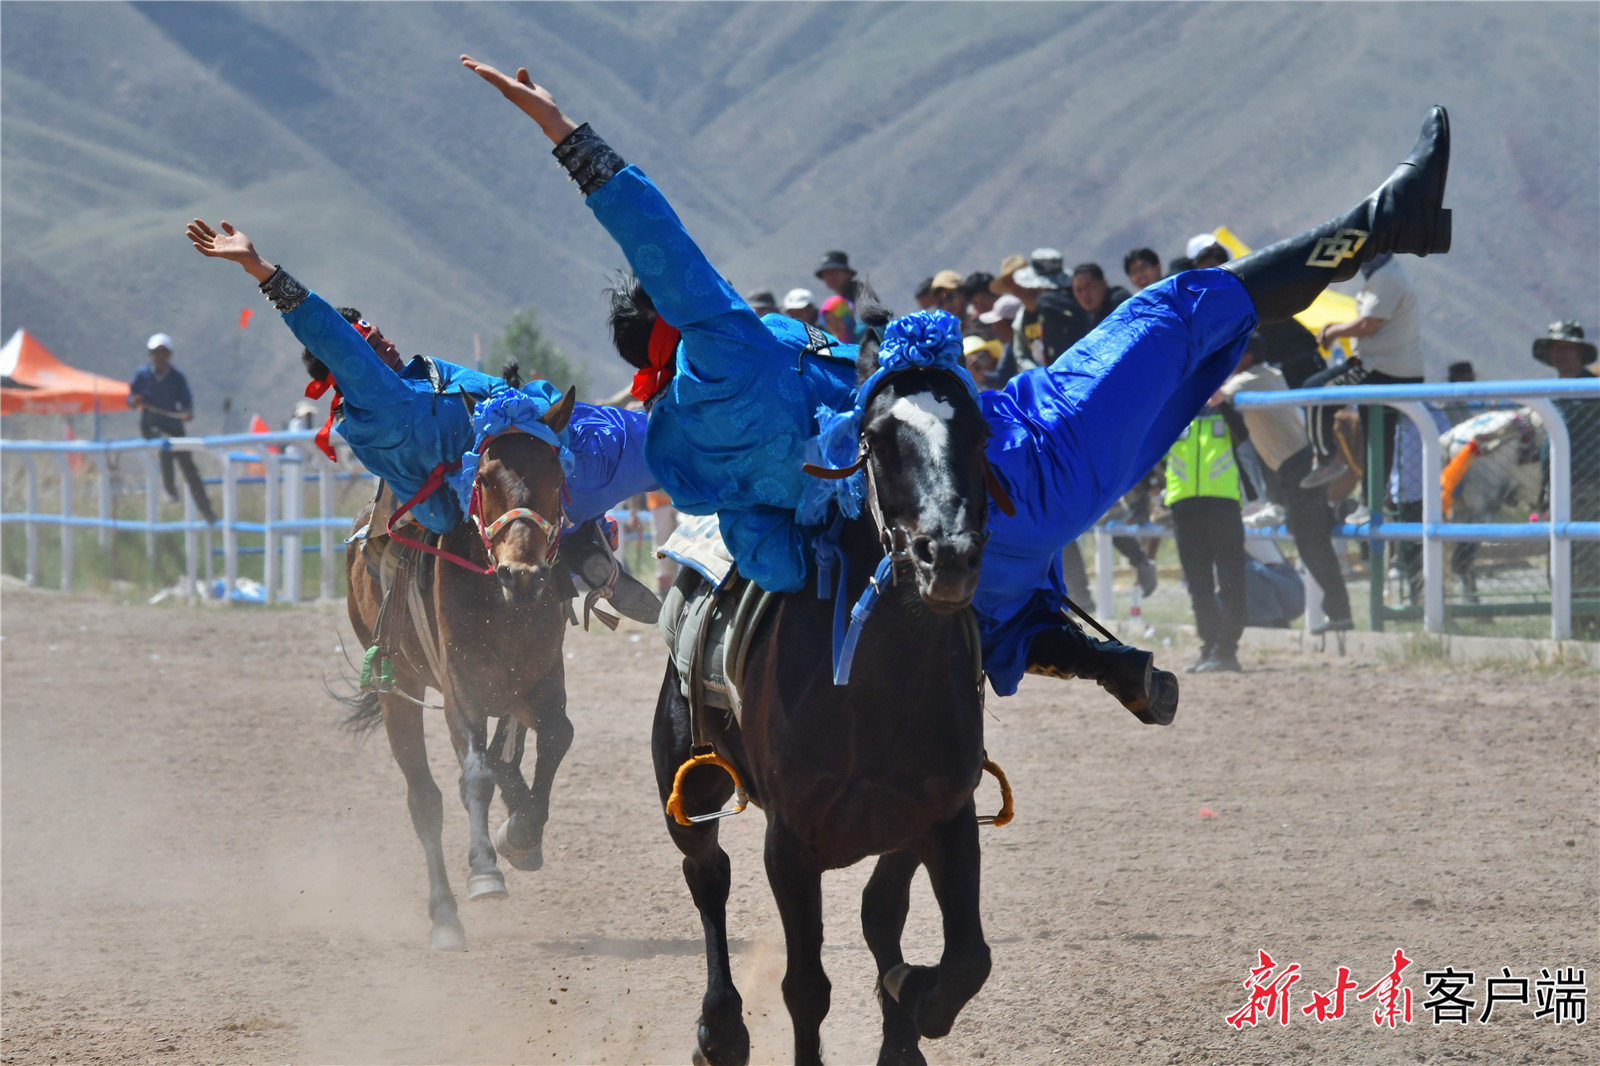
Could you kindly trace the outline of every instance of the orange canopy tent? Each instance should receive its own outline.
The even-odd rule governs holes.
[[[0,414],[67,414],[125,410],[129,388],[126,383],[73,368],[63,364],[25,330],[18,330],[0,349],[0,373],[4,376],[0,390]]]

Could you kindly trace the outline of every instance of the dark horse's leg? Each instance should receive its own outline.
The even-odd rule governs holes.
[[[671,837],[683,855],[683,873],[701,917],[706,949],[707,987],[703,997],[693,1061],[704,1066],[743,1066],[749,1059],[749,1035],[742,1017],[742,1000],[732,979],[726,928],[726,903],[732,878],[729,858],[718,843],[718,821],[683,827],[668,814],[665,819]],[[652,753],[662,803],[670,795],[677,769],[690,757],[691,744],[687,705],[680,693],[677,670],[669,664],[657,705],[652,738]],[[684,782],[684,809],[691,814],[719,810],[732,793],[732,783],[721,771],[696,769]]]
[[[549,800],[556,772],[572,742],[574,729],[567,715],[564,668],[559,664],[539,682],[529,702],[536,735],[536,758],[531,788],[524,780],[515,762],[520,761],[521,745],[517,745],[515,761],[507,761],[499,751],[490,753],[510,816],[496,834],[496,845],[511,864],[519,870],[538,870],[542,865],[542,837],[549,814]]]
[[[496,856],[488,828],[488,815],[495,788],[495,777],[487,753],[487,720],[481,717],[474,720],[468,716],[459,699],[447,691],[444,701],[446,717],[461,770],[459,781],[461,798],[469,817],[469,874],[467,882],[469,900],[506,898],[507,892],[504,877],[495,864]]]
[[[464,931],[457,916],[456,901],[449,885],[441,840],[443,815],[442,795],[429,769],[425,746],[422,707],[389,694],[382,697],[383,719],[392,753],[406,780],[411,818],[425,854],[430,886],[429,914],[432,921],[431,946],[437,950],[464,950],[466,946]],[[412,697],[420,697],[424,689],[418,686]]]
[[[931,832],[923,857],[943,919],[945,945],[937,967],[913,966],[901,962],[883,977],[883,986],[909,1014],[923,1037],[934,1038],[946,1036],[961,1008],[980,990],[991,969],[991,955],[983,937],[979,907],[980,852],[974,807],[970,798],[960,813]]]
[[[794,1032],[796,1066],[821,1066],[820,1027],[829,1009],[831,985],[820,960],[823,937],[821,871],[805,854],[804,846],[780,820],[770,814],[764,855],[769,881],[783,922],[787,951],[787,969],[781,986]]]
[[[862,924],[865,938],[877,964],[879,980],[877,992],[883,1018],[883,1039],[878,1060],[880,1066],[923,1066],[926,1060],[917,1046],[920,1036],[910,1015],[884,989],[882,982],[886,973],[903,963],[901,937],[909,908],[911,883],[920,861],[912,850],[900,850],[880,857],[862,896]]]

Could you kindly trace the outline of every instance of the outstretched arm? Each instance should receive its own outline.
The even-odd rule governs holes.
[[[186,235],[196,249],[204,256],[225,259],[239,263],[258,283],[264,283],[274,271],[274,267],[258,254],[249,238],[242,232],[237,230],[226,220],[220,221],[220,232],[200,219],[194,219],[188,225]]]
[[[361,408],[375,409],[394,400],[395,373],[356,330],[335,309],[280,268],[273,266],[258,254],[248,236],[223,220],[217,230],[198,218],[190,222],[185,233],[193,246],[204,256],[237,262],[253,277],[299,341],[329,368],[347,402]]]
[[[526,68],[519,67],[514,78],[509,76],[492,66],[478,61],[467,55],[461,55],[461,64],[477,74],[500,91],[502,95],[536,122],[553,144],[559,144],[579,127],[561,111],[548,90],[532,82]]]
[[[591,210],[621,248],[661,317],[679,330],[699,329],[743,340],[766,338],[765,327],[698,248],[658,189],[636,168],[628,166],[587,124],[577,125],[561,111],[548,90],[532,82],[525,68],[519,68],[515,78],[468,56],[461,56],[463,66],[476,73],[532,119],[555,145],[554,154],[577,182]],[[696,372],[715,378],[749,369],[744,366],[715,366],[715,353],[686,348]]]

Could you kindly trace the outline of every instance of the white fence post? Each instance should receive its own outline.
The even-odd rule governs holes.
[[[238,490],[235,464],[230,451],[225,446],[222,457],[224,578],[224,597],[226,602],[232,603],[238,580],[238,536],[236,528],[238,517]]]
[[[154,575],[156,559],[156,534],[153,527],[158,520],[159,496],[159,463],[157,451],[153,447],[141,449],[138,453],[145,468],[145,516],[146,528],[145,532],[147,561],[152,575]]]
[[[1571,496],[1571,462],[1569,430],[1557,407],[1549,399],[1533,399],[1525,403],[1544,420],[1550,459],[1549,471],[1550,481],[1550,536],[1551,638],[1558,640],[1571,639],[1571,541],[1562,527],[1570,520]]]
[[[60,475],[60,490],[61,494],[60,513],[62,520],[60,527],[61,567],[60,587],[62,591],[72,591],[73,583],[75,526],[69,521],[73,517],[75,489],[69,453],[59,452],[57,456]]]
[[[303,465],[299,456],[286,454],[282,457],[280,468],[282,476],[281,486],[283,519],[285,523],[296,523],[303,518]],[[291,526],[282,539],[284,599],[294,604],[300,600],[303,534]]]
[[[1110,532],[1102,524],[1096,526],[1094,531],[1096,572],[1096,614],[1114,623],[1115,616],[1114,605],[1114,569],[1112,539]]]
[[[264,602],[270,604],[277,602],[279,561],[278,556],[278,535],[274,528],[277,518],[277,501],[280,470],[278,454],[263,449],[261,453],[265,471],[263,532],[264,550],[263,574]]]
[[[38,493],[38,475],[36,462],[32,454],[25,454],[26,473],[25,492],[25,507],[27,516],[25,520],[26,564],[26,581],[28,585],[36,587],[39,583],[38,564],[38,524],[36,518],[39,506]]]
[[[335,559],[333,529],[329,523],[333,515],[333,465],[323,457],[317,459],[318,469],[318,501],[320,549],[320,570],[319,593],[321,599],[330,600],[334,597],[335,585]]]
[[[109,450],[103,446],[99,449],[97,458],[98,466],[97,503],[99,519],[101,524],[98,532],[98,542],[100,549],[109,551],[111,545],[113,531],[112,512],[113,500],[111,479],[112,475]]]
[[[1440,490],[1442,470],[1440,432],[1424,402],[1402,402],[1392,404],[1408,417],[1418,431],[1422,456],[1422,520],[1423,530],[1421,542],[1424,585],[1424,632],[1441,635],[1444,629],[1443,564],[1442,542],[1437,538],[1436,527],[1442,520],[1442,495]]]
[[[192,493],[186,485],[183,495],[185,567],[185,584],[184,595],[186,599],[194,600],[199,567],[198,560],[199,537],[193,527],[196,520],[196,507]]]

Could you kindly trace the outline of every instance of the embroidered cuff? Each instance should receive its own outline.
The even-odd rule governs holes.
[[[273,272],[259,287],[280,314],[287,314],[298,308],[309,295],[309,290],[280,267],[276,266]]]
[[[568,171],[571,179],[578,182],[581,193],[586,197],[601,188],[609,179],[626,166],[626,162],[597,135],[588,123],[584,123],[553,149],[553,155]]]

